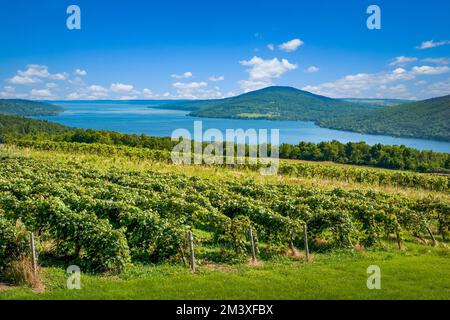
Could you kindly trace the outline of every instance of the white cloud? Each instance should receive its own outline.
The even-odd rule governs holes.
[[[48,77],[51,79],[56,80],[66,80],[69,76],[69,74],[65,72],[64,73],[60,73],[52,74]]]
[[[138,96],[134,95],[127,95],[119,97],[119,100],[134,100],[138,98]]]
[[[54,98],[54,96],[49,89],[32,89],[30,92],[31,99],[32,98],[34,98],[38,99],[43,98]]]
[[[27,69],[25,71],[19,70],[18,70],[17,74],[24,77],[35,77],[48,78],[50,75],[49,71],[47,66],[34,64],[31,64],[27,65]]]
[[[209,85],[205,82],[193,82],[185,83],[181,82],[172,83],[174,88],[176,88],[177,92],[175,98],[182,99],[216,99],[223,98],[224,96],[219,87],[215,86],[214,88],[210,89],[204,88]]]
[[[402,66],[408,63],[417,61],[418,59],[415,57],[397,56],[399,57],[394,58],[392,62],[389,64],[392,66],[400,65]]]
[[[38,78],[34,78],[26,76],[21,76],[17,75],[9,79],[8,80],[9,83],[17,85],[27,85],[34,84],[42,82],[43,81]]]
[[[248,67],[247,71],[249,74],[249,79],[239,81],[241,88],[246,92],[262,88],[273,85],[272,79],[281,77],[285,72],[296,69],[297,65],[291,63],[286,59],[282,59],[281,61],[276,58],[269,60],[265,60],[259,57],[255,56],[253,58],[247,61],[240,61],[241,65]]]
[[[73,93],[69,93],[66,98],[68,100],[78,100],[85,99],[85,96],[78,92],[71,92]]]
[[[375,97],[380,98],[394,98],[407,99],[411,98],[411,95],[407,88],[404,84],[399,84],[391,86],[386,85],[382,85],[377,88],[377,91]]]
[[[442,64],[444,65],[446,64],[450,64],[450,58],[447,58],[443,57],[441,58],[426,58],[421,61],[425,62],[438,64]]]
[[[154,98],[154,94],[153,94],[152,90],[148,89],[149,88],[145,88],[142,90],[142,94],[144,98]]]
[[[193,82],[187,83],[177,82],[173,84],[174,87],[178,89],[195,89],[207,86],[207,83],[205,82]]]
[[[134,86],[129,84],[117,83],[113,83],[111,86],[111,91],[116,92],[131,92],[134,90]]]
[[[4,89],[6,92],[13,92],[15,91],[15,87],[11,86],[5,86]]]
[[[46,86],[48,88],[53,88],[57,87],[57,84],[55,83],[49,82],[51,83],[47,83]]]
[[[92,92],[107,92],[108,90],[102,86],[98,85],[92,85],[88,87],[88,90]]]
[[[302,40],[298,39],[293,39],[278,46],[279,49],[288,52],[292,52],[296,50],[302,45],[305,43]]]
[[[406,86],[398,84],[390,84],[397,82],[405,82],[416,79],[419,76],[430,76],[442,74],[450,72],[450,68],[446,66],[439,67],[423,66],[416,66],[408,71],[401,67],[389,72],[382,72],[370,74],[366,73],[360,73],[352,75],[348,75],[335,81],[323,83],[318,85],[308,85],[302,89],[308,91],[318,94],[337,98],[354,97],[368,98],[373,97],[395,97],[396,93],[398,98],[412,98],[408,92]],[[429,97],[429,93],[423,92],[420,96]],[[423,85],[423,83],[419,84],[416,85]]]
[[[27,85],[34,84],[42,82],[41,78],[46,78],[56,80],[65,80],[68,78],[69,74],[65,72],[63,73],[59,73],[51,74],[48,70],[48,66],[33,64],[29,64],[25,70],[18,70],[16,75],[8,80],[9,83],[20,85]]]
[[[416,75],[434,75],[446,73],[450,72],[450,68],[446,66],[439,67],[425,66],[416,66],[412,68],[412,73]]]
[[[87,71],[83,70],[79,68],[77,68],[74,72],[75,75],[81,76],[85,76],[87,75]]]
[[[448,40],[440,41],[436,42],[433,40],[428,40],[430,41],[426,41],[422,42],[420,46],[416,47],[416,48],[421,50],[428,49],[441,46],[450,44],[450,41]]]
[[[193,73],[188,71],[189,72],[186,72],[181,75],[176,74],[172,74],[171,77],[177,79],[184,79],[191,78],[193,75]]]
[[[307,68],[306,71],[306,72],[311,73],[315,73],[321,70],[317,67],[315,66],[311,66]]]
[[[414,75],[402,68],[398,68],[390,72],[383,72],[371,74],[365,73],[360,73],[346,76],[333,82],[328,82],[318,85],[309,85],[304,87],[303,90],[309,91],[318,94],[337,98],[354,97],[380,97],[375,93],[385,91],[392,87],[388,87],[389,84],[398,81],[407,81],[415,78],[415,75]]]
[[[268,44],[267,47],[270,51],[274,51],[275,48],[273,44]]]
[[[217,82],[225,80],[224,79],[224,77],[222,76],[216,76],[218,77],[214,76],[210,76],[212,77],[209,77],[209,80],[213,82]]]
[[[73,79],[69,79],[68,81],[69,83],[74,85],[77,86],[84,86],[85,84],[85,83],[81,77],[76,77]]]
[[[436,96],[441,96],[450,95],[450,78],[444,81],[434,83],[427,86],[425,91],[427,95]]]

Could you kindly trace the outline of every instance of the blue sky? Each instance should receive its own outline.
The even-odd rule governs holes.
[[[420,99],[450,94],[450,2],[442,0],[413,1],[409,0],[381,0],[251,1],[247,0],[207,1],[167,0],[163,1],[37,0],[2,1],[0,15],[0,98],[57,99],[190,99],[219,98],[238,94],[271,85],[287,85],[334,97],[367,97]],[[381,30],[369,30],[366,26],[366,8],[374,3],[381,8]],[[67,7],[74,4],[81,8],[81,30],[68,30],[66,26]]]

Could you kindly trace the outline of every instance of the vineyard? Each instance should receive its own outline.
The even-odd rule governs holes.
[[[403,171],[378,169],[365,167],[330,165],[325,165],[320,163],[306,162],[288,162],[282,160],[279,167],[278,174],[294,176],[308,179],[313,178],[317,178],[335,181],[342,181],[348,183],[356,183],[377,186],[386,186],[398,188],[410,188],[418,190],[426,190],[442,192],[450,192],[450,176],[446,175],[427,174]],[[148,160],[167,163],[171,163],[171,155],[169,151],[164,150],[118,146],[96,143],[79,143],[25,140],[15,140],[14,144],[20,147],[48,151],[63,151],[73,153],[87,153],[96,154],[102,156],[124,156],[131,160],[139,161]],[[236,168],[247,169],[255,171],[259,169],[262,165],[241,164],[231,166]]]
[[[413,237],[436,244],[447,240],[450,223],[450,203],[444,198],[429,197],[415,198],[395,193],[389,193],[363,188],[348,190],[337,188],[329,189],[274,182],[261,183],[246,179],[229,177],[221,180],[157,171],[150,167],[144,170],[109,168],[84,163],[80,160],[40,158],[12,153],[4,147],[0,153],[0,244],[0,269],[21,252],[27,243],[21,228],[36,235],[40,257],[77,264],[95,272],[121,272],[130,263],[182,263],[188,254],[186,234],[192,230],[198,248],[197,257],[199,261],[231,262],[245,260],[250,254],[248,230],[254,230],[258,256],[268,258],[284,253],[288,247],[303,248],[303,229],[306,225],[312,252],[376,246],[382,241],[391,241],[401,248],[404,239]],[[336,179],[374,179],[378,185],[381,175],[390,183],[405,185],[417,183],[423,188],[448,192],[448,178],[412,173],[380,171],[294,163],[281,166],[282,173],[307,176],[325,176]],[[135,161],[151,158],[166,162],[167,152],[92,144],[78,144],[47,142],[24,142],[21,147],[76,152],[88,152],[109,157],[127,157]]]

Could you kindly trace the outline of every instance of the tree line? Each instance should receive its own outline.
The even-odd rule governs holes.
[[[303,142],[296,144],[281,144],[280,149],[280,158],[316,161],[329,161],[337,163],[370,166],[391,169],[407,170],[419,172],[436,173],[450,173],[450,154],[430,151],[426,150],[422,151],[404,146],[393,146],[378,144],[371,146],[364,142],[353,142],[343,143],[335,141],[317,143]],[[43,141],[47,140],[64,142],[95,143],[126,146],[171,151],[179,141],[172,141],[170,137],[158,137],[141,134],[126,134],[110,131],[87,129],[76,129],[49,122],[10,116],[0,115],[0,144],[8,140],[27,139]],[[249,146],[245,146],[248,154]],[[227,146],[224,142],[224,151]]]

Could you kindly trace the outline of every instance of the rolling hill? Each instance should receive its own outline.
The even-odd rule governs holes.
[[[412,137],[439,140],[450,141],[450,95],[445,96],[422,101],[404,104],[380,109],[361,114],[350,114],[346,116],[336,118],[320,119],[319,124],[323,126],[343,130],[348,130],[365,133],[378,134],[385,134],[395,136]]]
[[[405,100],[383,99],[334,99],[289,87],[270,87],[244,94],[239,96],[218,100],[179,102],[160,106],[164,108],[188,110],[191,116],[224,118],[314,121],[317,125],[328,128],[365,133],[450,141],[450,96],[431,99],[423,101],[409,102]]]
[[[56,115],[63,111],[63,108],[48,103],[44,103],[35,101],[24,100],[18,99],[0,99],[0,114],[22,116],[51,116]]]
[[[342,100],[317,95],[290,87],[277,87],[273,86],[234,97],[218,100],[198,101],[194,101],[164,105],[163,107],[182,109],[191,111],[190,115],[202,117],[254,119],[287,120],[293,120],[316,121],[321,118],[326,117],[334,117],[348,112],[355,113],[378,107],[358,104]]]

